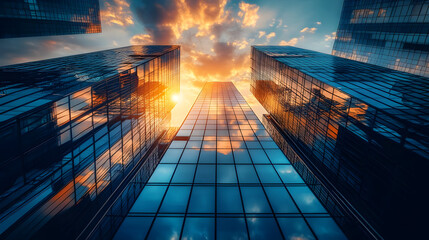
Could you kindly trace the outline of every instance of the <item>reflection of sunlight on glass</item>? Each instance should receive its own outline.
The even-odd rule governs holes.
[[[173,94],[172,96],[172,100],[177,103],[178,101],[179,103],[180,98],[180,94]]]

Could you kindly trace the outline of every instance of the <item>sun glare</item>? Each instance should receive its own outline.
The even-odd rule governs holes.
[[[180,94],[173,94],[172,96],[172,100],[177,103],[178,101],[179,103],[180,98]]]

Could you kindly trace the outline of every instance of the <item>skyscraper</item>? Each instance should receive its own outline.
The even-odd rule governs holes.
[[[157,162],[157,144],[165,132],[173,104],[171,96],[179,91],[179,64],[180,50],[179,46],[132,46],[122,48],[2,67],[0,69],[0,160],[0,233],[2,239],[21,239],[25,238],[54,239],[74,239],[90,226],[98,222],[121,191],[127,187],[128,182],[142,180],[150,176],[153,167]],[[128,196],[127,200],[128,204],[132,203],[134,197]],[[126,209],[127,205],[120,202],[120,209]]]
[[[2,0],[0,3],[0,38],[28,37],[33,36],[63,35],[70,34],[101,33],[101,28],[99,2],[98,0],[8,0]]]
[[[251,91],[271,115],[265,121],[270,125],[269,130],[306,182],[315,182],[326,201],[330,202],[328,210],[339,211],[344,215],[342,223],[346,230],[366,232],[368,236],[389,238],[421,236],[424,229],[419,213],[428,209],[426,201],[421,194],[422,189],[426,188],[426,173],[429,162],[429,105],[427,94],[429,79],[424,77],[347,59],[293,47],[269,46],[253,46],[252,51],[252,78]]]
[[[332,53],[334,55],[411,73],[423,76],[429,77],[429,2],[422,0],[405,0],[401,1],[391,0],[375,0],[371,1],[363,0],[345,0],[343,6],[341,17]]]
[[[274,142],[242,96],[231,82],[208,82],[204,87],[168,149],[116,234],[114,239],[283,239],[345,239],[345,236],[321,203],[315,196]]]

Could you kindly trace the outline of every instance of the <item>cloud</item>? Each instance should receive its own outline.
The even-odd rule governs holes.
[[[337,38],[336,33],[337,32],[333,32],[329,35],[325,35],[325,41],[329,41],[334,40]]]
[[[304,36],[299,37],[301,38],[293,38],[288,41],[283,41],[285,40],[280,41],[279,45],[282,46],[295,46],[298,42],[299,40],[303,40],[304,38]]]
[[[318,25],[320,25],[323,24],[319,21],[315,23]]]
[[[143,25],[148,34],[150,34],[155,42],[159,44],[170,44],[175,42],[182,37],[182,33],[193,28],[197,29],[197,37],[210,35],[210,30],[214,25],[223,23],[226,21],[232,21],[229,17],[229,12],[224,11],[227,0],[197,1],[197,0],[188,1],[182,0],[166,0],[148,1],[132,0],[131,7]]]
[[[272,32],[267,35],[266,36],[266,37],[268,41],[271,37],[272,38],[276,36],[276,33],[274,32]]]
[[[137,34],[139,35],[134,35],[130,40],[130,44],[133,45],[139,45],[152,44],[153,42],[153,41],[150,35],[146,34]]]
[[[233,44],[232,42],[233,46],[237,46],[239,50],[243,49],[247,47],[249,43],[244,38],[243,40],[239,41],[238,40],[233,42]]]
[[[259,19],[258,11],[260,7],[255,4],[249,4],[244,2],[240,2],[239,7],[241,11],[238,12],[238,16],[242,18],[243,19],[242,23],[243,27],[255,27],[258,19]]]
[[[103,4],[105,4],[105,8],[104,9],[100,11],[101,16],[101,20],[108,25],[111,26],[113,25],[126,26],[134,24],[130,9],[130,4],[125,0],[113,0],[113,2],[109,2],[107,1]]]
[[[259,35],[258,38],[264,37],[263,36],[267,33],[265,31],[259,31]]]
[[[305,32],[312,33],[313,33],[318,29],[314,27],[312,28],[306,27],[304,28],[299,32],[303,33]]]

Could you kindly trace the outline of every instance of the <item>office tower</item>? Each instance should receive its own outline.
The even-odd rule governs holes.
[[[231,82],[210,82],[205,84],[200,94],[168,149],[116,234],[114,239],[248,239],[316,239],[345,239],[343,233],[274,142],[242,96]]]
[[[101,33],[101,28],[99,4],[99,0],[7,0],[2,0],[0,3],[0,38],[30,37],[35,36],[63,35],[72,34]]]
[[[168,123],[170,111],[174,105],[170,95],[179,91],[179,64],[180,50],[179,46],[133,46],[3,67],[0,68],[0,160],[0,239],[74,239],[91,230],[87,228],[96,224],[126,185],[136,174],[141,180],[149,176],[157,160],[157,144],[165,131]],[[127,204],[119,205],[119,210],[125,211]],[[127,197],[128,204],[132,204],[133,197]]]
[[[329,204],[328,210],[339,211],[345,216],[340,222],[346,231],[368,233],[367,237],[404,238],[416,236],[424,230],[423,223],[419,214],[427,209],[427,204],[421,192],[425,188],[429,154],[429,106],[427,91],[429,84],[428,78],[356,61],[293,47],[269,46],[253,46],[252,51],[252,76],[251,91],[271,115],[265,120],[270,126],[268,130],[279,130],[273,136],[306,181],[317,182],[318,188]]]
[[[422,0],[375,0],[371,1],[363,0],[345,0],[337,33],[332,53],[334,55],[364,62],[419,75],[429,77],[429,2]]]

